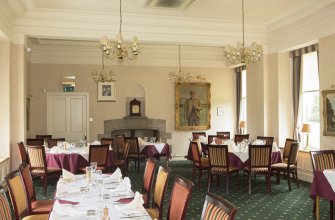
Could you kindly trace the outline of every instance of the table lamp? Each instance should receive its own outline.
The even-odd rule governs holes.
[[[310,124],[303,124],[303,128],[302,126],[301,132],[306,133],[306,145],[305,149],[308,150],[309,150],[309,133],[311,132],[311,128]]]
[[[246,126],[246,121],[240,121],[240,134],[244,134],[244,130]]]

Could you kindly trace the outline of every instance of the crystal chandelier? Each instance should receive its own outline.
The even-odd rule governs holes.
[[[180,43],[179,46],[179,71],[178,73],[172,72],[169,73],[170,82],[171,81],[175,83],[179,83],[184,84],[182,83],[189,82],[192,78],[192,74],[189,72],[185,72],[181,71],[181,54]]]
[[[93,70],[92,75],[93,80],[97,83],[100,82],[110,82],[115,80],[114,76],[115,76],[114,72],[112,70],[108,72],[105,71],[104,66],[104,53],[102,50],[102,68],[99,74],[96,69]]]
[[[247,47],[245,46],[244,21],[244,0],[242,0],[242,25],[243,39],[241,44],[241,42],[237,42],[235,47],[229,46],[224,47],[224,58],[227,64],[237,65],[238,64],[243,64],[245,65],[251,63],[255,63],[259,61],[263,53],[262,46],[253,41],[250,46],[251,47]]]
[[[122,59],[126,58],[130,60],[133,60],[138,54],[138,40],[136,36],[134,36],[132,42],[130,43],[125,43],[123,39],[121,31],[122,29],[122,10],[121,12],[122,6],[122,1],[120,0],[120,15],[119,32],[116,36],[114,40],[109,40],[105,35],[100,41],[100,45],[102,48],[105,54],[109,59],[113,59],[117,57],[117,58],[122,60]]]

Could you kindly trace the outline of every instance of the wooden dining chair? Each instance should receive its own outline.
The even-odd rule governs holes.
[[[123,177],[127,176],[128,170],[128,156],[129,148],[129,144],[126,144],[124,148],[123,155],[123,157],[118,157],[117,159],[113,160],[113,165],[114,167],[118,167],[120,168],[123,175]]]
[[[11,208],[7,198],[7,195],[5,190],[0,184],[0,219],[7,220],[12,220],[11,212]]]
[[[47,166],[46,159],[45,148],[42,146],[27,146],[27,151],[30,164],[31,174],[32,176],[36,176],[41,178],[42,183],[44,191],[44,196],[45,194],[46,196],[48,179],[51,178],[59,178],[61,174],[61,169],[57,168],[49,167]]]
[[[49,214],[51,211],[54,204],[54,200],[36,200],[36,195],[30,170],[29,166],[27,164],[23,163],[19,165],[19,170],[25,187],[25,191],[27,195],[27,200],[29,212],[31,214]]]
[[[190,181],[180,176],[176,176],[174,180],[174,183],[171,192],[167,216],[167,220],[184,220],[185,218],[187,207],[193,190],[194,184]]]
[[[264,136],[257,136],[257,137],[258,140],[262,140],[266,142],[264,143],[272,146],[273,145],[274,137]]]
[[[146,209],[151,218],[151,219],[155,219],[162,220],[163,218],[163,210],[164,200],[168,183],[169,173],[170,173],[170,169],[162,166],[160,166],[156,177],[156,180],[154,188],[153,197],[151,208]]]
[[[128,158],[129,160],[133,160],[135,164],[135,170],[137,167],[138,174],[140,171],[140,162],[146,158],[146,155],[140,153],[138,138],[136,137],[125,137],[125,143],[128,143],[129,147],[129,151]]]
[[[100,145],[90,145],[89,148],[89,156],[88,160],[89,164],[92,162],[96,162],[97,164],[97,170],[101,170],[102,172],[106,172],[108,168],[108,158],[109,148],[109,144],[102,144]],[[83,173],[87,172],[86,171],[86,167],[81,167],[80,170]]]
[[[114,139],[112,138],[101,138],[100,142],[102,145],[107,144],[111,146],[112,147],[113,147],[114,141]]]
[[[286,178],[288,182],[289,191],[291,191],[291,186],[290,175],[292,172],[293,178],[296,180],[298,189],[299,187],[299,183],[297,171],[297,163],[299,148],[299,143],[291,143],[290,152],[289,150],[289,155],[287,163],[276,163],[271,165],[271,170],[276,173],[277,180],[277,184],[281,183],[280,182],[280,172],[283,172],[286,176]]]
[[[206,137],[206,132],[192,132],[192,139],[195,140],[200,138],[198,137],[204,136],[202,137]]]
[[[317,171],[323,171],[327,169],[335,169],[335,151],[333,150],[322,150],[318,151],[310,151],[310,153],[312,161],[313,173],[314,173]],[[330,214],[330,218],[333,219],[334,212],[333,211],[333,201],[330,200],[329,202]],[[313,208],[313,212],[315,212],[316,208],[316,204],[314,200]]]
[[[123,154],[123,153],[125,146],[125,136],[124,134],[120,134],[115,136],[115,141],[116,151],[118,156],[122,156]]]
[[[17,220],[48,220],[49,216],[48,214],[42,214],[30,215],[27,200],[27,195],[25,190],[23,181],[21,176],[19,170],[15,170],[7,175],[5,178],[7,184],[11,199],[14,212],[14,218]]]
[[[248,177],[248,191],[250,195],[251,193],[251,183],[252,175],[261,174],[265,175],[266,179],[266,188],[268,193],[271,194],[271,162],[272,146],[270,145],[251,145],[250,143],[249,148],[249,157],[248,166],[244,168],[245,175],[246,173]]]
[[[23,142],[19,142],[18,145],[21,159],[21,163],[24,163],[29,164],[28,156],[26,150],[26,149]]]
[[[235,174],[239,180],[239,170],[237,167],[231,166],[229,165],[228,150],[228,146],[226,145],[207,145],[208,149],[209,167],[208,189],[208,193],[210,190],[212,176],[217,176],[217,181],[221,175],[226,176],[226,193],[228,196],[229,192],[230,180],[230,175]]]
[[[227,139],[230,139],[230,132],[228,131],[217,131],[217,135],[221,136]]]
[[[56,144],[59,142],[65,142],[65,138],[55,138],[53,139],[47,139],[47,142],[48,148],[51,148],[58,145]]]
[[[283,160],[281,160],[285,163],[287,163],[289,157],[289,153],[290,149],[292,143],[299,142],[296,139],[286,138],[283,152]]]
[[[243,140],[248,139],[249,139],[249,136],[251,135],[247,134],[235,134],[235,135],[234,139],[235,143],[236,144],[243,141]]]
[[[197,170],[199,171],[198,178],[198,184],[199,188],[201,188],[201,184],[202,172],[204,171],[208,171],[209,169],[209,163],[208,158],[201,157],[197,141],[191,141],[191,147],[193,159],[192,176],[194,182],[196,171]],[[210,175],[208,172],[208,179]]]
[[[228,139],[223,136],[217,135],[208,135],[207,140],[208,140],[207,142],[208,144],[212,144],[214,140],[214,144],[223,144],[224,140]]]
[[[205,201],[202,212],[201,216],[201,220],[234,220],[237,212],[237,208],[235,206],[225,199],[214,194],[209,192],[206,193]]]
[[[44,139],[35,139],[29,138],[26,140],[26,144],[30,146],[43,146],[44,142]]]
[[[41,139],[45,140],[52,139],[52,135],[36,135],[36,137],[35,135],[36,139]]]
[[[144,203],[143,205],[145,208],[149,208],[151,190],[152,188],[153,179],[157,162],[157,160],[153,158],[148,158],[146,164],[143,178],[142,195]]]

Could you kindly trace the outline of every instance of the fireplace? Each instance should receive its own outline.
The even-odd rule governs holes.
[[[105,120],[104,123],[104,137],[110,137],[114,139],[115,135],[123,134],[129,137],[155,137],[162,142],[165,142],[172,137],[171,133],[166,133],[166,120],[160,119],[153,119],[145,117],[124,117],[123,119],[119,119]]]

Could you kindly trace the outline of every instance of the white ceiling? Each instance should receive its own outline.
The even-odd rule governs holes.
[[[197,0],[188,8],[184,10],[169,10],[145,8],[146,0],[122,0],[124,14],[138,14],[160,16],[196,18],[205,19],[241,20],[241,0]],[[249,21],[266,23],[273,20],[286,16],[299,10],[311,3],[316,3],[320,1],[312,0],[245,0],[245,19]],[[32,6],[37,9],[56,10],[70,10],[76,12],[87,13],[91,12],[96,13],[119,13],[119,0],[38,0],[34,0]]]

